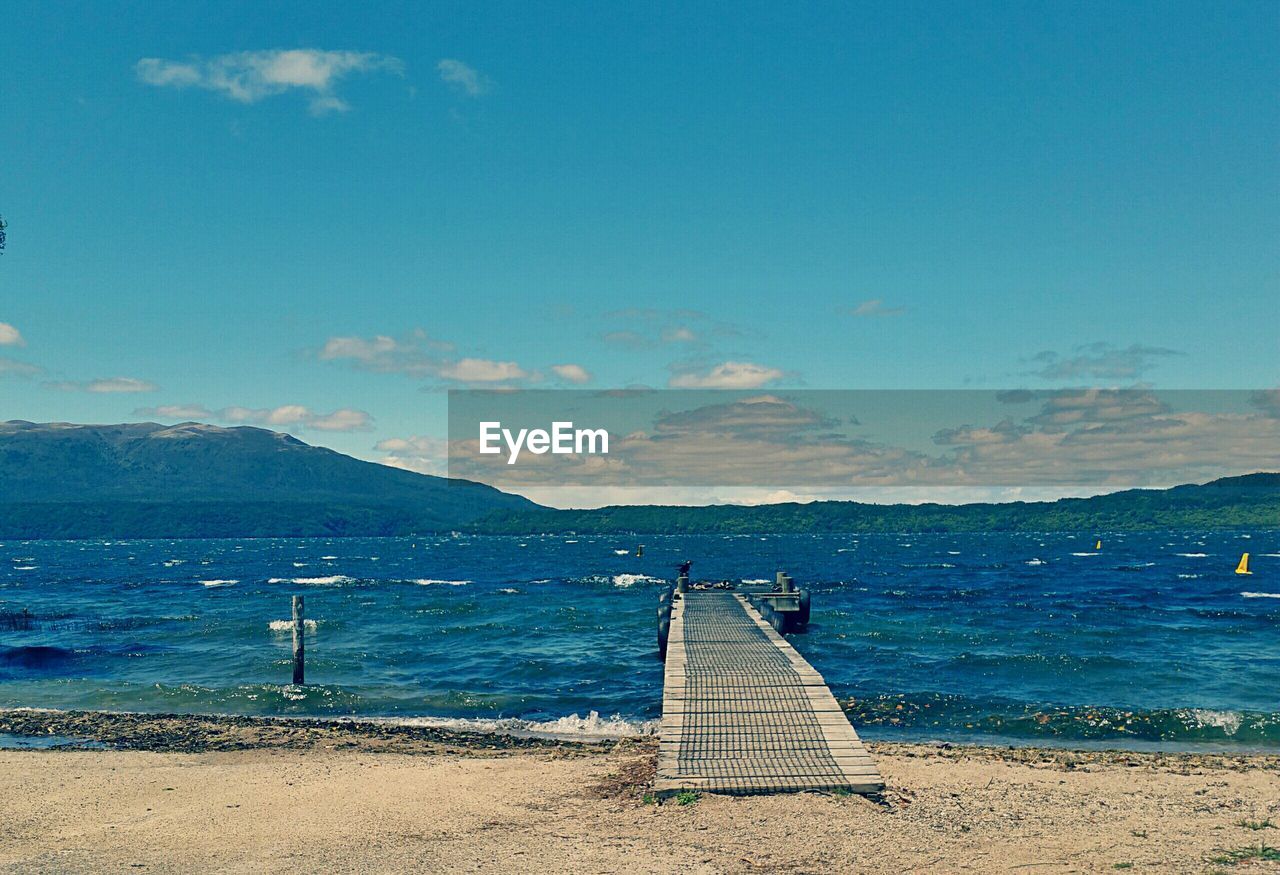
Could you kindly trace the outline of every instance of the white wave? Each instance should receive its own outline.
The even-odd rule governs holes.
[[[186,560],[180,559],[171,559],[163,561],[163,565],[166,567],[173,567],[182,564],[184,564]]]
[[[293,628],[293,622],[291,619],[271,620],[268,625],[270,630],[274,632],[291,632]],[[304,630],[313,633],[317,631],[318,625],[318,621],[311,619],[304,619]]]
[[[1201,552],[1196,553],[1176,553],[1176,555],[1180,557],[1191,558],[1205,558],[1208,554]]]
[[[210,580],[201,580],[200,583],[206,587],[216,587],[233,585],[239,582],[237,579],[212,579]]]
[[[1182,716],[1191,724],[1202,727],[1212,727],[1222,729],[1225,735],[1233,736],[1243,723],[1243,716],[1236,712],[1205,709],[1189,709],[1181,712]]]
[[[1039,558],[1033,558],[1023,563],[1030,566],[1037,566],[1046,564],[1045,561]]]
[[[1078,557],[1083,557],[1096,556],[1100,554],[1096,552],[1074,552],[1070,555]]]
[[[1280,593],[1256,592],[1245,591],[1240,593],[1240,595],[1246,598],[1273,598],[1280,599]]]
[[[574,544],[579,543],[579,541],[575,539],[571,540],[567,540],[562,543],[569,544]]]
[[[1179,573],[1177,576],[1182,579],[1198,579],[1203,575],[1197,574]]]
[[[14,566],[13,570],[19,571],[23,571],[36,570],[39,566],[29,565],[23,565],[19,566]]]
[[[419,726],[491,734],[509,734],[568,739],[605,739],[651,735],[657,731],[657,721],[639,721],[627,720],[618,715],[603,719],[596,710],[583,717],[576,713],[550,721],[537,721],[514,718],[450,718],[440,717],[374,718],[371,722],[410,726]]]
[[[335,560],[339,557],[331,555],[321,556],[320,559],[328,561]]]
[[[1280,557],[1280,553],[1260,553],[1259,556],[1266,557],[1276,558]]]
[[[961,551],[948,551],[946,552],[950,555],[961,555]]]
[[[509,587],[499,588],[498,592],[509,594],[518,594],[520,590],[513,588]]]
[[[629,555],[631,551],[627,549],[614,549],[613,551],[615,555]]]
[[[291,583],[303,585],[334,585],[346,583],[355,582],[355,578],[343,575],[332,575],[334,576],[305,578],[306,577],[292,578],[273,578],[269,579],[268,583]]]
[[[434,579],[414,579],[412,582],[419,585],[441,585],[458,586],[470,584],[472,580],[456,580]]]
[[[620,574],[613,577],[611,582],[618,587],[629,587],[641,583],[660,583],[665,582],[660,579],[641,574],[631,574]]]
[[[296,568],[304,567],[308,565],[308,563],[302,562],[292,562],[293,566]]]
[[[772,582],[768,579],[742,579],[741,583],[749,585],[756,584],[768,584]]]

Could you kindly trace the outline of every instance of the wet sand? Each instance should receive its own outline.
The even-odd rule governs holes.
[[[1234,859],[1264,846],[1280,846],[1280,757],[1071,751],[872,743],[888,788],[882,800],[812,794],[752,798],[706,797],[655,804],[646,796],[654,756],[652,740],[583,744],[387,725],[18,711],[0,713],[0,731],[99,739],[112,749],[0,750],[0,869],[7,871],[170,871],[796,872],[1023,871],[1280,872],[1280,862]]]

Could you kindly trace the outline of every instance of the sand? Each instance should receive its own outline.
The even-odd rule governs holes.
[[[338,727],[247,722],[206,732],[185,718],[137,718],[134,749],[0,751],[0,871],[164,871],[763,872],[907,872],[1280,871],[1280,862],[1227,861],[1229,854],[1279,842],[1280,804],[1280,757],[1084,753],[881,743],[871,745],[889,787],[882,801],[814,794],[748,798],[703,796],[688,804],[647,802],[645,783],[652,771],[652,745],[647,742],[587,746],[530,740],[470,743],[472,736],[386,733],[385,727]],[[0,730],[16,727],[11,715],[0,714]],[[96,719],[82,716],[82,731]]]

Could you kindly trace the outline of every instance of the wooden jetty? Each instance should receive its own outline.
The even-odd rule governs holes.
[[[669,598],[670,612],[666,635],[663,713],[655,791],[664,796],[687,790],[734,794],[752,794],[812,790],[841,790],[877,795],[884,785],[872,759],[820,675],[775,629],[786,625],[775,617],[772,626],[744,593],[719,590],[685,590],[682,584]],[[758,597],[766,614],[772,614],[776,603],[762,592]]]

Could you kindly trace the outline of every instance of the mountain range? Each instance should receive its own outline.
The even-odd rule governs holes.
[[[226,428],[190,422],[169,426],[152,423],[94,424],[0,422],[0,539],[68,538],[386,536],[463,530],[488,534],[587,533],[775,533],[951,531],[1109,531],[1166,528],[1280,528],[1280,473],[1260,473],[1165,489],[1135,489],[1087,498],[1039,502],[889,505],[841,501],[760,505],[667,506],[633,505],[584,510],[556,510],[476,482],[431,476],[364,461],[269,430],[252,427]]]

